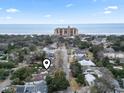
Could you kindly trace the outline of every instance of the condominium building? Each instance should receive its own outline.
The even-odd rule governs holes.
[[[78,29],[73,27],[72,28],[69,26],[66,28],[56,28],[54,32],[54,35],[60,36],[71,37],[69,36],[74,36],[78,35]]]

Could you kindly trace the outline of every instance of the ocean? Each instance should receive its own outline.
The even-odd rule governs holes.
[[[76,27],[79,31],[79,34],[85,34],[100,35],[114,35],[112,34],[120,35],[124,35],[124,24],[63,24],[65,25],[59,24],[0,24],[0,34],[16,34],[14,35],[21,34],[44,34],[44,35],[48,34],[50,35],[54,33],[54,29],[58,27],[68,27],[68,25],[72,27]]]

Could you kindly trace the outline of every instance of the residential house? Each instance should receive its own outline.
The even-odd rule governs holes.
[[[16,92],[17,93],[48,93],[48,91],[47,86],[45,81],[37,81],[33,82],[29,82],[24,85],[17,85]]]
[[[104,57],[107,57],[111,59],[119,58],[122,59],[124,58],[124,53],[122,52],[107,52],[109,53],[105,52],[107,53],[103,53]]]
[[[77,62],[79,63],[83,66],[96,66],[91,60],[87,60],[83,59],[83,60]]]
[[[115,88],[115,92],[113,93],[124,93],[124,89],[119,88]]]
[[[115,52],[113,48],[105,48],[103,54],[104,57],[107,57],[111,59],[119,58],[122,59],[124,58],[124,52]]]
[[[94,86],[95,82],[94,82],[96,78],[94,78],[96,77],[91,74],[86,74],[85,77],[85,79],[89,86]]]

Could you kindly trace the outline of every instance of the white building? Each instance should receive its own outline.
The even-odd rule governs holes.
[[[97,75],[98,78],[99,76],[99,78],[103,76],[101,72],[99,70],[95,69],[96,70],[92,69],[86,69],[83,73],[84,75],[89,74],[93,75]]]
[[[55,53],[55,49],[49,49],[48,47],[44,47],[46,48],[43,48],[43,52],[44,51],[49,54],[49,53],[54,54]]]
[[[96,82],[94,82],[96,78],[92,75],[91,74],[87,74],[86,73],[85,78],[89,86],[94,86],[94,83]]]
[[[82,60],[77,62],[79,63],[83,66],[97,66],[90,60]]]
[[[103,53],[104,57],[113,58],[122,58],[120,59],[124,58],[124,53],[122,52],[109,52],[111,53],[107,52],[109,53]]]

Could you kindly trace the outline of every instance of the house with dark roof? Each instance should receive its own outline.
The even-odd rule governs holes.
[[[26,86],[17,86],[16,93],[24,93],[25,87]]]

